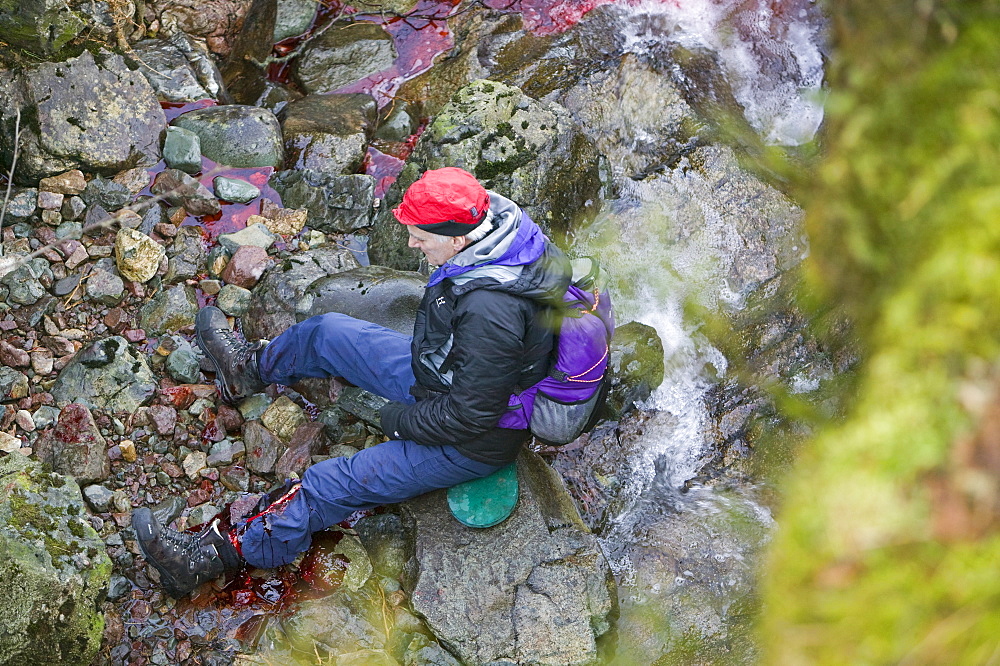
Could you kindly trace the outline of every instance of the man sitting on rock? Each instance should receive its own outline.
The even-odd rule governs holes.
[[[242,400],[271,383],[290,385],[308,377],[339,377],[391,401],[381,411],[381,426],[389,440],[350,456],[328,459],[310,467],[301,479],[262,499],[258,513],[229,530],[221,530],[217,520],[200,534],[182,533],[160,526],[148,507],[135,510],[132,523],[145,558],[160,572],[163,585],[174,596],[184,596],[202,583],[239,568],[244,563],[269,569],[289,562],[311,545],[311,534],[341,522],[356,511],[406,499],[485,476],[514,461],[530,431],[500,427],[510,396],[546,377],[553,344],[550,306],[561,301],[572,276],[568,260],[513,201],[484,189],[470,173],[451,167],[428,171],[408,189],[394,215],[409,231],[409,247],[419,249],[436,269],[431,276],[417,314],[412,338],[375,324],[335,313],[316,316],[294,325],[271,342],[246,343],[230,330],[225,315],[215,307],[202,308],[195,321],[198,344],[215,365],[221,395],[228,403]]]

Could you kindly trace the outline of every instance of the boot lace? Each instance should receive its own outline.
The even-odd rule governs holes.
[[[205,554],[202,548],[201,540],[199,536],[168,529],[164,529],[159,535],[162,541],[175,553],[180,553],[184,555],[190,565],[196,565],[201,563],[205,558]]]
[[[218,328],[213,331],[219,338],[225,347],[232,355],[233,363],[239,367],[244,366],[254,355],[257,351],[263,347],[263,341],[259,341],[254,343],[249,343],[245,341],[234,331],[228,328]]]

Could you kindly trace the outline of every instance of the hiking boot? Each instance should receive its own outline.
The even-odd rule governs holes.
[[[260,352],[267,346],[267,341],[248,343],[230,329],[225,314],[218,308],[210,306],[201,309],[197,314],[195,324],[196,340],[203,353],[210,359],[216,370],[216,381],[222,398],[225,402],[233,404],[263,390],[266,385],[259,377],[258,362]]]
[[[180,532],[161,526],[150,509],[143,507],[134,510],[131,521],[141,550],[146,560],[159,571],[161,584],[171,596],[177,598],[187,595],[201,584],[215,579],[225,573],[236,571],[242,566],[243,560],[227,535],[220,531],[217,519],[198,534]]]

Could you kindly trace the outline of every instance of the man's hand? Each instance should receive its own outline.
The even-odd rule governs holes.
[[[391,439],[404,439],[399,431],[402,414],[406,408],[406,404],[399,402],[390,402],[379,409],[381,429],[386,436]]]

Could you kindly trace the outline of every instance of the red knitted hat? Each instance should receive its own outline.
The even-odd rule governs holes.
[[[447,167],[427,171],[407,189],[399,206],[392,211],[397,220],[405,225],[412,225],[434,234],[450,236],[460,236],[468,233],[482,222],[488,211],[490,199],[487,191],[472,174],[460,168]]]

